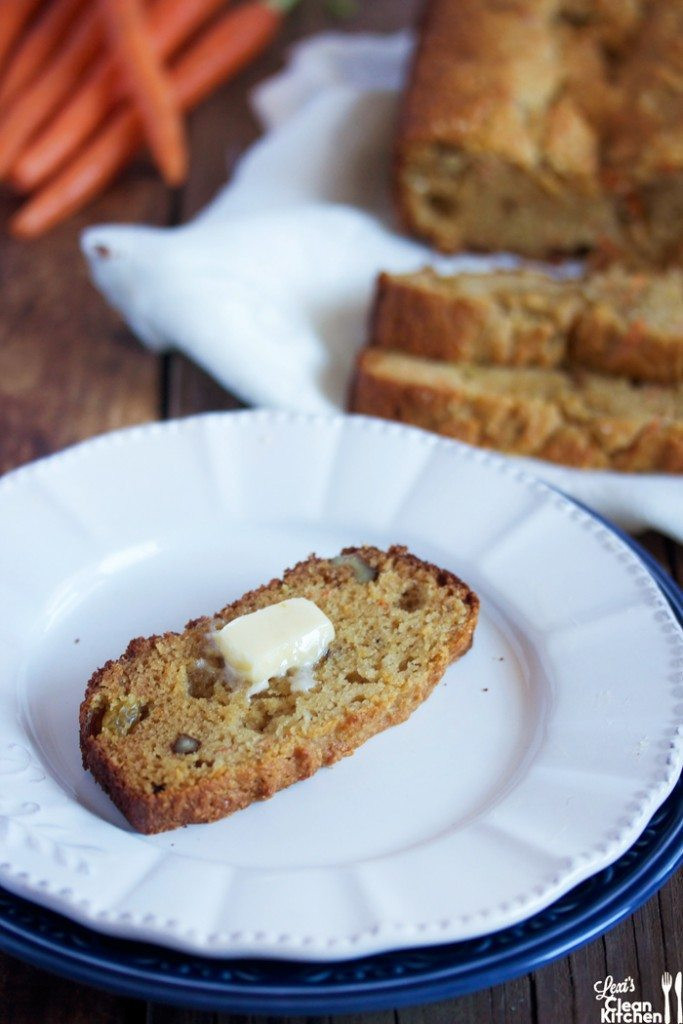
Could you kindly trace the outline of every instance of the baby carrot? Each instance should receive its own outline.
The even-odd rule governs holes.
[[[81,208],[103,190],[136,153],[143,139],[142,123],[136,111],[129,107],[113,116],[78,157],[21,208],[11,221],[10,228],[17,237],[29,238],[38,236]],[[249,0],[208,28],[174,65],[170,75],[177,103],[184,110],[191,109],[222,82],[235,75],[273,40],[285,13],[299,0]]]
[[[196,105],[218,85],[237,73],[268,46],[275,36],[281,24],[283,17],[299,0],[248,0],[207,30],[197,42],[175,62],[172,76],[179,102],[184,109],[189,109]]]
[[[22,91],[0,116],[0,178],[4,177],[25,144],[69,93],[101,45],[103,37],[101,23],[97,9],[87,6],[77,21],[73,31],[69,33],[63,45],[56,53],[42,74]]]
[[[25,25],[39,4],[40,0],[6,0],[0,7],[0,68],[5,66],[7,57],[13,45],[20,35]]]
[[[28,192],[43,184],[82,146],[85,141],[102,123],[121,96],[119,71],[116,62],[105,52],[96,62],[91,72],[71,97],[19,156],[10,173],[12,185],[20,191]],[[225,4],[225,0],[195,0],[191,4],[184,0],[156,0],[147,15],[147,28],[157,54],[165,60],[189,39],[197,29]]]
[[[72,20],[83,5],[83,0],[52,0],[27,29],[18,43],[12,56],[8,61],[6,71],[0,80],[0,108],[21,91],[21,89],[35,77],[61,41]]]
[[[10,222],[10,230],[17,237],[29,238],[38,236],[75,212],[97,195],[109,184],[119,170],[139,149],[143,139],[143,127],[136,112],[128,108],[112,118],[80,155],[46,186],[29,199]]]
[[[147,139],[157,164],[165,180],[172,185],[180,184],[186,176],[188,159],[184,125],[166,71],[154,48],[147,30],[144,11],[140,0],[102,0],[102,8],[114,54],[124,74],[131,98],[139,113],[144,126]]]

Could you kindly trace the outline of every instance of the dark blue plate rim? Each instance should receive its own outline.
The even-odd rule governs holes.
[[[38,967],[121,995],[211,1011],[270,1014],[319,1014],[363,1012],[431,1002],[487,988],[536,969],[579,948],[606,932],[648,900],[683,863],[683,776],[637,841],[617,862],[587,880],[540,913],[515,926],[477,939],[412,950],[403,950],[334,963],[303,963],[246,959],[210,959],[102,935],[57,914],[0,889],[0,949]],[[581,506],[623,540],[643,561],[683,626],[683,591],[636,542],[594,511]]]

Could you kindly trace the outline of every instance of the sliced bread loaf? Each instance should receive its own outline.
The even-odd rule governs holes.
[[[640,472],[683,472],[683,385],[635,384],[627,380],[590,373],[530,368],[506,368],[448,364],[370,347],[359,355],[351,405],[353,411],[409,423],[474,444],[585,468],[608,468]]]
[[[551,367],[559,365],[565,359],[567,339],[581,304],[580,291],[576,283],[555,280],[547,275],[531,271],[504,271],[480,274],[466,273],[442,277],[427,269],[402,275],[383,273],[379,276],[371,324],[371,344],[439,360],[504,365],[533,365]]]
[[[424,562],[397,546],[385,552],[372,547],[348,548],[336,560],[312,557],[212,616],[190,622],[183,632],[133,640],[122,658],[109,662],[90,679],[80,713],[80,741],[83,762],[136,829],[149,834],[189,823],[213,821],[285,787],[346,756],[374,734],[406,719],[433,689],[450,663],[469,649],[478,613],[478,597],[453,574]],[[336,635],[325,657],[313,668],[313,687],[297,691],[287,676],[271,680],[268,688],[249,697],[243,689],[232,689],[210,635],[238,617],[295,596],[312,600],[331,619]]]
[[[683,379],[683,271],[640,273],[615,268],[576,280],[559,280],[532,270],[441,276],[429,269],[403,275],[383,274],[379,276],[371,328],[371,344],[437,360],[506,366],[581,366],[602,372],[644,380],[668,382]]]

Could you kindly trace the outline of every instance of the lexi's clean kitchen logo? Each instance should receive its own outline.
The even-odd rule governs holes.
[[[594,984],[596,999],[602,1004],[600,1010],[600,1024],[683,1024],[683,1000],[682,996],[683,982],[682,972],[678,971],[675,978],[666,970],[661,977],[661,995],[655,1002],[634,998],[636,987],[633,977],[629,976],[618,982],[610,975]],[[653,1008],[661,1005],[661,1010]]]

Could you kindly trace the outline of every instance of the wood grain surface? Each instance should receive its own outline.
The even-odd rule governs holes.
[[[235,408],[237,401],[182,356],[152,356],[135,341],[89,283],[78,247],[79,231],[88,223],[129,220],[169,225],[189,219],[221,185],[238,156],[259,132],[245,102],[248,88],[279,67],[290,43],[320,29],[389,31],[409,24],[417,11],[417,0],[375,0],[357,5],[356,14],[340,22],[330,16],[321,0],[305,0],[289,19],[285,33],[269,53],[203,105],[191,118],[192,172],[186,188],[171,195],[142,159],[99,201],[79,217],[35,244],[16,243],[3,236],[0,242],[0,472],[111,428],[206,410]],[[348,1024],[591,1024],[601,1019],[592,984],[610,973],[616,979],[633,975],[642,998],[658,999],[661,971],[683,967],[683,882],[679,874],[629,919],[586,947],[526,977],[455,1000],[406,1010],[334,1018]],[[197,1012],[120,998],[56,977],[0,953],[0,1024],[244,1024],[253,1018]],[[679,583],[683,577],[683,552],[669,540],[651,533],[639,538]],[[0,196],[0,216],[4,221],[15,204],[11,195]]]

